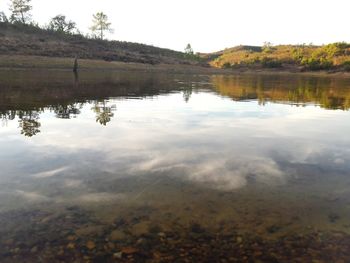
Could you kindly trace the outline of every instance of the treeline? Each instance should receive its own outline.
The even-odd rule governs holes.
[[[0,23],[6,23],[15,25],[20,26],[34,27],[46,30],[60,33],[64,34],[75,35],[83,35],[81,31],[77,27],[76,23],[73,21],[68,19],[65,15],[59,14],[52,18],[50,20],[47,25],[41,26],[36,22],[32,18],[31,11],[33,8],[31,4],[31,0],[11,0],[10,5],[10,10],[11,14],[8,18],[3,11],[0,11]],[[91,34],[84,35],[84,37],[91,38],[95,38],[104,39],[105,33],[108,32],[113,32],[112,28],[107,15],[102,12],[98,12],[92,16],[92,23],[90,28]]]
[[[328,44],[329,45],[317,46],[312,44],[292,45],[284,45],[274,46],[270,43],[265,43],[263,47],[249,46],[241,46],[225,50],[215,55],[217,56],[210,62],[214,66],[224,68],[255,68],[259,67],[264,68],[294,68],[302,71],[305,70],[339,70],[350,71],[350,44],[343,42]]]
[[[92,16],[91,26],[90,29],[91,33],[84,34],[80,31],[75,22],[69,19],[64,14],[59,14],[51,18],[46,25],[40,25],[32,19],[31,12],[33,8],[31,4],[31,0],[10,0],[10,10],[11,14],[8,18],[5,13],[0,10],[0,29],[6,27],[25,33],[41,35],[47,34],[50,35],[57,35],[64,40],[71,40],[73,36],[76,39],[95,40],[93,39],[104,40],[107,32],[112,33],[113,31],[112,26],[107,15],[102,12],[98,12]],[[158,55],[167,57],[168,56],[186,61],[193,61],[188,63],[204,63],[198,55],[199,54],[195,54],[190,44],[187,45],[183,53],[166,49],[147,47],[147,45],[125,42],[123,42],[127,47],[124,53],[131,52],[139,52],[142,56],[146,54]],[[157,59],[151,58],[129,59],[127,54],[123,54],[114,56],[108,55],[107,60],[116,60],[139,62],[144,62],[144,61],[152,63]],[[121,46],[122,42],[118,42],[118,46]],[[13,49],[18,49],[15,45]],[[110,49],[105,47],[105,51]],[[173,63],[173,61],[168,61],[169,63]],[[29,48],[25,47],[24,51]]]

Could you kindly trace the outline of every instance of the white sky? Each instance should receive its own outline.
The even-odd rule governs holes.
[[[77,23],[78,27],[86,34],[89,30],[92,14],[101,11],[105,12],[109,17],[113,25],[114,33],[109,35],[109,39],[138,42],[182,51],[187,43],[191,43],[195,52],[206,52],[215,51],[241,44],[260,45],[266,41],[276,44],[287,44],[308,43],[321,44],[339,41],[350,41],[349,13],[350,7],[350,0],[212,0],[118,0],[33,0],[33,19],[43,25],[52,17],[58,14],[63,14]],[[0,0],[0,10],[8,14],[9,0]]]

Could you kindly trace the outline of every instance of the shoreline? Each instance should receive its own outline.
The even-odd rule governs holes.
[[[119,71],[124,70],[132,71],[153,72],[178,73],[183,74],[220,74],[224,75],[237,74],[283,75],[319,76],[320,77],[339,77],[350,78],[350,72],[340,71],[304,71],[304,72],[287,69],[249,69],[245,68],[237,69],[224,69],[212,67],[206,67],[197,65],[177,64],[152,64],[128,62],[117,62],[119,61],[110,62],[102,60],[88,59],[79,59],[79,71],[88,71],[92,70],[97,71],[102,70],[107,71],[111,71],[115,70]],[[74,58],[37,56],[17,55],[0,55],[0,70],[52,70],[73,71]]]

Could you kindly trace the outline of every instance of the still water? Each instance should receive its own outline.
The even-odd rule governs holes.
[[[329,77],[310,77],[294,75],[200,75],[136,72],[81,72],[78,77],[69,72],[41,71],[0,71],[0,262],[350,262],[350,79]]]

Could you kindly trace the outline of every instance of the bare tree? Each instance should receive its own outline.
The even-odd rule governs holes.
[[[32,8],[31,4],[31,0],[11,0],[10,12],[11,11],[12,12],[11,19],[12,22],[16,22],[14,21],[20,22],[24,24],[30,21],[30,16],[29,12]]]
[[[102,12],[99,12],[93,15],[93,24],[91,28],[92,32],[98,34],[100,39],[103,39],[104,37],[104,31],[113,32],[113,29],[111,28],[111,24],[108,20],[108,16]]]
[[[49,29],[60,32],[68,34],[71,34],[74,29],[76,29],[76,23],[70,20],[66,20],[66,16],[62,15],[58,15],[51,19],[51,20],[49,24]]]

